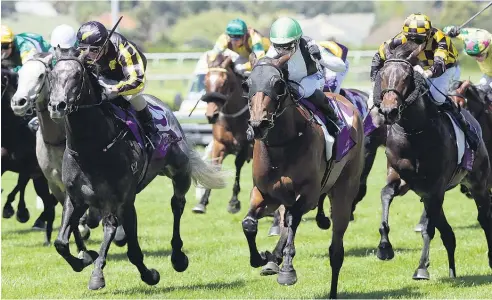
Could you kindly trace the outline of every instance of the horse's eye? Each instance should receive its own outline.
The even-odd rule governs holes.
[[[244,92],[244,93],[249,94],[249,85],[245,80],[242,84],[242,88]]]
[[[44,75],[44,73],[43,73],[39,75],[38,78],[38,79],[42,79]]]

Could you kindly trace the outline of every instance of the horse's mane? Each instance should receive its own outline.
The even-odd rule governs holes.
[[[225,61],[226,57],[221,53],[219,53],[213,61],[209,61],[209,68],[213,68],[220,67],[223,62]]]
[[[50,55],[52,55],[52,53],[48,52],[39,52],[41,53],[37,53],[33,55],[33,58],[40,58],[42,59],[48,57]]]
[[[263,57],[259,59],[253,67],[261,65],[274,65],[275,58],[267,57],[268,56],[263,56]],[[288,70],[286,66],[287,64],[283,65],[285,66],[279,68],[282,73],[282,76],[284,80],[287,80],[289,78],[289,74]]]
[[[412,41],[406,41],[408,42],[402,44],[398,46],[390,52],[389,59],[403,59],[409,61],[412,65],[416,65],[420,62],[419,61],[417,57],[418,53],[412,54],[420,45]]]

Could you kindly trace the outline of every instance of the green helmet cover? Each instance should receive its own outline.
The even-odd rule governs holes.
[[[233,19],[235,20],[231,20],[227,25],[226,30],[226,34],[229,35],[245,35],[247,31],[247,26],[245,22],[243,20],[239,19]]]
[[[270,32],[270,41],[274,44],[286,44],[295,41],[299,40],[303,34],[299,23],[295,20],[289,17],[281,17],[274,22],[271,27]]]

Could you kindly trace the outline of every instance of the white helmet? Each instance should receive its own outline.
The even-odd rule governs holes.
[[[76,33],[74,29],[70,26],[65,24],[63,24],[58,26],[52,31],[51,38],[51,43],[50,43],[52,47],[56,47],[58,46],[63,49],[67,49],[74,46],[77,40],[76,37]]]

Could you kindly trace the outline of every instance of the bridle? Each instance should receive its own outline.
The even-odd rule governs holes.
[[[49,77],[48,79],[50,67],[47,63],[42,60],[37,58],[34,58],[29,61],[35,61],[39,62],[43,64],[45,68],[44,73],[43,81],[37,92],[27,98],[30,104],[30,106],[26,114],[27,115],[32,115],[34,112],[33,105],[34,104],[38,103],[35,101],[39,96],[44,89],[46,85],[46,82],[49,81]],[[44,108],[39,107],[35,107],[37,111],[42,112],[47,110],[47,102]]]

